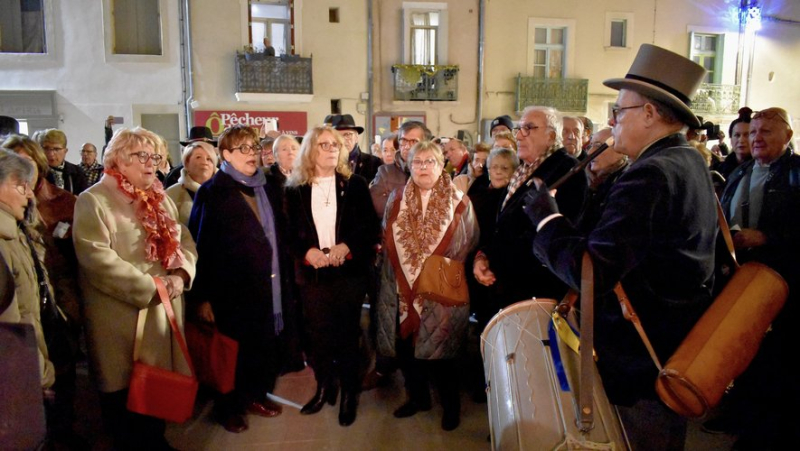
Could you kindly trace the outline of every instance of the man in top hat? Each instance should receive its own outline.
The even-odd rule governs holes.
[[[195,142],[205,142],[211,144],[216,149],[217,145],[217,141],[213,139],[213,135],[211,129],[205,126],[193,126],[190,130],[188,139],[179,143],[183,146],[187,146]],[[177,165],[169,172],[164,181],[164,187],[165,189],[177,183],[180,177],[183,164]]]
[[[543,183],[529,192],[526,201],[526,212],[537,231],[533,248],[537,257],[573,288],[580,287],[582,255],[587,251],[595,266],[595,347],[598,367],[610,401],[619,406],[620,415],[634,449],[683,449],[687,422],[658,401],[654,387],[658,371],[632,324],[624,318],[612,290],[620,282],[635,309],[660,361],[666,362],[712,301],[715,239],[718,231],[713,185],[702,157],[689,145],[683,132],[688,127],[699,127],[699,121],[690,108],[690,99],[703,79],[706,70],[682,56],[652,45],[643,44],[626,77],[606,80],[604,85],[620,91],[609,121],[617,150],[632,159],[630,167],[610,189],[605,207],[595,229],[582,235],[567,218],[560,215],[554,200]]]
[[[349,153],[349,161],[351,169],[354,173],[363,177],[369,182],[373,180],[379,168],[383,163],[379,157],[364,153],[360,149],[358,142],[358,137],[364,131],[364,127],[356,126],[352,115],[348,114],[341,115],[335,114],[326,117],[324,122],[341,133],[346,147]]]

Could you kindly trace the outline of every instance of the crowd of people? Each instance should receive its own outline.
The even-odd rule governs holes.
[[[617,406],[634,449],[683,449],[687,422],[658,402],[653,388],[657,370],[631,324],[622,315],[613,288],[618,282],[626,290],[661,360],[666,361],[711,302],[723,281],[715,280],[717,227],[715,187],[732,231],[739,261],[759,261],[778,271],[790,285],[790,298],[754,363],[731,392],[721,417],[708,423],[708,428],[739,434],[742,449],[772,449],[794,431],[775,411],[787,395],[798,399],[786,358],[795,311],[794,291],[800,276],[795,259],[800,243],[791,218],[800,214],[800,159],[792,150],[792,121],[785,109],[771,108],[757,112],[744,107],[729,126],[730,148],[723,142],[707,150],[703,123],[691,110],[688,100],[706,72],[691,61],[657,47],[644,45],[626,78],[606,80],[606,85],[620,92],[606,128],[596,129],[589,118],[563,115],[551,107],[527,106],[516,123],[507,114],[492,121],[489,138],[473,147],[458,138],[436,139],[424,123],[409,120],[366,153],[359,148],[360,128],[351,115],[329,115],[302,138],[276,133],[266,136],[245,125],[230,126],[216,140],[206,127],[194,127],[182,150],[181,164],[170,170],[165,140],[141,127],[113,132],[99,162],[96,145],[82,145],[80,166],[66,162],[67,136],[58,129],[43,130],[29,137],[10,131],[0,150],[0,246],[4,282],[2,321],[32,324],[37,339],[40,374],[48,421],[48,439],[79,450],[89,445],[72,432],[76,364],[83,335],[105,422],[119,449],[169,449],[162,420],[128,411],[126,405],[137,319],[146,316],[140,361],[186,374],[190,373],[159,304],[155,278],[162,280],[179,320],[212,325],[239,343],[234,390],[215,396],[213,417],[232,434],[248,429],[247,414],[274,418],[284,409],[267,397],[280,374],[311,366],[317,389],[299,412],[310,416],[339,401],[339,425],[349,426],[357,420],[359,393],[381,385],[399,368],[405,381],[406,401],[392,412],[399,419],[432,409],[429,381],[436,386],[442,407],[441,428],[448,431],[460,426],[460,383],[469,383],[475,400],[486,402],[482,368],[463,376],[458,369],[473,316],[478,334],[502,307],[533,297],[559,299],[580,285],[582,255],[588,252],[595,264],[597,362],[610,401]],[[441,259],[461,265],[469,298],[444,299],[418,288]],[[360,361],[362,303],[370,303],[371,362]],[[585,169],[550,192],[550,187],[588,158]],[[768,379],[786,389],[767,396],[759,388]],[[658,71],[656,61],[669,61],[676,71]]]

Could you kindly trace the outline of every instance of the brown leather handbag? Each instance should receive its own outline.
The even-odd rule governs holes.
[[[685,338],[675,352],[662,367],[620,284],[615,289],[627,318],[633,322],[659,371],[656,383],[656,391],[661,400],[671,409],[681,415],[693,418],[703,417],[719,403],[727,387],[744,372],[757,353],[762,340],[785,303],[788,293],[788,285],[777,272],[760,263],[748,262],[736,268],[729,282]],[[735,255],[729,229],[718,202],[718,221],[729,251],[735,262]]]
[[[462,262],[438,255],[432,254],[425,261],[418,277],[416,292],[424,297],[448,306],[465,305],[469,303],[469,295],[464,266]]]

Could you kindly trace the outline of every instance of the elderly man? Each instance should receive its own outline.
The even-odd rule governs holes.
[[[47,129],[37,134],[37,140],[44,151],[50,168],[46,179],[58,187],[64,189],[77,196],[89,186],[86,177],[81,169],[76,165],[68,162],[64,159],[68,151],[67,144],[67,137],[63,131],[56,129]]]
[[[780,108],[768,108],[754,114],[749,126],[749,140],[752,159],[739,166],[731,175],[722,197],[723,209],[733,232],[733,240],[739,262],[754,261],[766,264],[777,271],[788,282],[790,296],[767,336],[758,355],[745,374],[740,377],[732,393],[727,425],[735,430],[725,432],[740,432],[741,450],[762,443],[764,449],[798,440],[796,429],[781,412],[781,407],[800,399],[789,359],[784,358],[794,352],[790,345],[794,339],[792,328],[796,328],[798,293],[800,278],[800,234],[796,229],[800,221],[800,158],[789,147],[793,134],[789,113]],[[783,388],[779,390],[763,390],[767,384]]]
[[[563,116],[562,134],[563,144],[566,151],[572,156],[580,160],[585,158],[586,154],[583,150],[583,124],[578,117],[568,116]]]
[[[432,134],[423,122],[416,121],[407,121],[401,125],[398,131],[398,141],[400,148],[396,155],[394,163],[390,165],[381,165],[370,185],[370,190],[374,207],[380,218],[383,218],[385,207],[389,194],[394,190],[405,186],[410,174],[406,159],[411,148],[422,141],[428,141],[432,139]]]
[[[104,169],[97,159],[97,147],[89,142],[83,144],[81,151],[81,163],[78,165],[86,177],[89,186],[94,185],[100,178]]]
[[[456,138],[450,138],[444,146],[443,152],[451,167],[452,167],[451,177],[456,177],[456,176],[468,173],[469,165],[469,153],[464,143],[460,140]]]
[[[537,232],[534,242],[534,252],[552,271],[574,288],[580,287],[582,255],[587,251],[595,265],[595,344],[601,376],[611,402],[620,406],[619,412],[634,449],[682,449],[685,441],[686,421],[657,401],[654,389],[657,369],[632,324],[625,319],[617,302],[606,302],[616,284],[621,282],[662,363],[669,358],[711,302],[714,277],[715,238],[718,230],[712,182],[701,155],[689,145],[683,132],[687,125],[698,128],[699,122],[689,107],[689,101],[706,73],[702,67],[679,55],[652,45],[643,44],[626,78],[605,80],[604,84],[620,91],[609,122],[615,141],[615,150],[634,161],[610,189],[605,207],[597,224],[591,232],[580,232],[568,218],[562,217],[544,182],[530,192],[526,201],[526,211]]]
[[[533,254],[531,244],[535,232],[523,210],[525,194],[536,187],[532,184],[535,176],[552,184],[579,163],[561,147],[561,120],[556,110],[548,107],[529,107],[524,110],[519,126],[515,129],[518,146],[518,155],[521,164],[514,173],[508,186],[508,191],[501,204],[494,230],[488,243],[482,243],[473,266],[473,273],[480,284],[493,287],[492,301],[497,304],[490,307],[494,310],[505,307],[513,303],[534,297],[561,298],[568,288],[543,266]],[[556,199],[560,208],[573,220],[578,213],[582,203],[586,182],[584,177],[572,177],[567,183],[559,188]]]
[[[383,162],[379,157],[362,152],[358,144],[359,135],[364,131],[364,127],[356,126],[353,117],[348,114],[343,115],[330,115],[326,117],[324,122],[338,131],[342,136],[346,148],[349,153],[349,161],[352,172],[363,177],[369,182],[373,180]]]

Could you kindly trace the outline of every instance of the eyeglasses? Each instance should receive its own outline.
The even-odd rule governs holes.
[[[82,150],[80,153],[83,155],[89,154],[93,154],[97,152],[96,151],[90,150]]]
[[[507,165],[493,164],[492,165],[488,167],[490,171],[507,171],[511,169],[511,167]]]
[[[162,155],[154,153],[150,154],[144,151],[138,151],[140,152],[131,153],[130,156],[132,157],[136,156],[141,164],[146,164],[148,160],[152,160],[154,165],[158,166],[164,157]]]
[[[751,120],[757,120],[755,119],[766,120],[772,120],[777,117],[783,122],[791,127],[790,122],[785,112],[774,108],[770,108],[765,110],[759,111],[754,113]]]
[[[524,137],[528,137],[532,131],[542,127],[530,124],[521,124],[521,125],[512,129],[514,134],[520,133]]]
[[[439,162],[432,158],[423,160],[415,159],[411,161],[410,165],[411,169],[418,170],[424,170],[429,166],[433,167]]]
[[[639,105],[629,106],[625,107],[613,106],[611,110],[613,119],[615,122],[617,121],[619,112],[622,111],[629,109],[640,108],[644,107],[647,104],[643,104]]]
[[[261,152],[262,148],[260,145],[257,144],[253,145],[243,144],[235,147],[232,147],[228,150],[232,152],[237,150],[244,155],[248,155],[257,153]]]
[[[343,138],[348,139],[353,139],[357,138],[358,134],[354,132],[350,131],[340,132]]]
[[[46,146],[48,147],[43,147],[43,149],[45,153],[58,152],[65,150],[65,148],[61,147],[52,147]]]
[[[402,146],[413,146],[419,143],[421,141],[417,139],[413,139],[399,138],[399,144]]]
[[[15,187],[16,191],[21,195],[25,196],[31,188],[30,187],[28,182],[26,182],[22,184],[16,184]]]
[[[319,142],[318,144],[320,148],[324,151],[337,151],[340,149],[341,145],[337,142]]]

